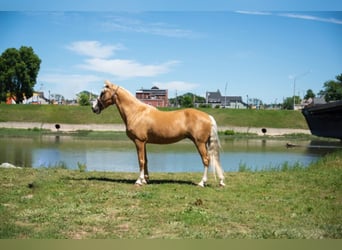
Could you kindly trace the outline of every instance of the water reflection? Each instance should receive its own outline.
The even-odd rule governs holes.
[[[65,136],[42,136],[44,137],[22,138],[0,138],[0,163],[4,162],[8,162],[17,166],[38,168],[41,167],[49,167],[61,165],[66,166],[71,169],[78,169],[78,163],[86,164],[87,170],[106,171],[135,172],[138,170],[138,166],[136,152],[133,143],[128,140],[93,140],[76,138]],[[280,166],[285,162],[292,164],[298,163],[305,166],[316,160],[323,155],[334,150],[342,144],[336,143],[329,144],[318,142],[302,141],[294,147],[286,148],[286,142],[279,140],[251,139],[226,139],[221,141],[222,146],[221,159],[222,164],[225,171],[238,171],[240,166],[244,166],[254,170],[258,170],[267,168]],[[203,169],[201,160],[193,144],[186,140],[179,143],[170,145],[147,145],[149,163],[150,172],[202,172]]]

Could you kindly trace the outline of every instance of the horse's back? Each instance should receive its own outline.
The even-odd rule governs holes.
[[[156,119],[164,119],[164,121],[171,122],[175,121],[176,122],[183,122],[189,124],[191,124],[195,122],[198,123],[204,123],[211,124],[211,120],[209,114],[206,113],[202,111],[192,108],[187,108],[185,109],[176,110],[170,111],[164,111],[156,110]]]

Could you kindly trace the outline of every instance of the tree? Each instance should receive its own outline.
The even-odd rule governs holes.
[[[310,89],[308,89],[305,96],[304,97],[305,100],[308,100],[310,98],[314,98],[315,96],[314,92]]]
[[[90,101],[89,94],[85,93],[86,92],[81,92],[78,96],[78,102],[80,106],[88,106],[90,105]]]
[[[1,54],[0,59],[0,96],[1,100],[6,100],[6,95],[8,92],[11,96],[15,96],[17,103],[22,103],[24,96],[28,97],[32,96],[34,87],[36,83],[36,79],[40,68],[41,59],[34,53],[33,47],[27,47],[23,46],[18,50],[14,48],[10,48],[6,50]]]
[[[283,102],[283,109],[292,110],[293,110],[293,97],[287,97]],[[298,103],[296,104],[300,103],[301,100],[299,96],[295,96],[295,103]]]
[[[78,103],[82,106],[87,106],[91,105],[91,101],[96,99],[99,96],[88,91],[85,90],[77,94]]]
[[[205,103],[205,98],[200,96],[198,96],[192,93],[187,93],[180,96],[179,96],[176,98],[171,98],[169,99],[169,103],[173,105],[179,105],[182,107],[193,107],[194,105],[194,103]]]
[[[320,97],[321,96],[324,96],[326,102],[340,100],[342,100],[342,74],[335,76],[336,80],[330,80],[325,82],[324,85],[324,89],[319,92]]]

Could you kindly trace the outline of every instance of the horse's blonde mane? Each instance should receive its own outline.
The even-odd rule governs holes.
[[[120,85],[114,84],[113,84],[107,80],[106,80],[104,85],[104,89],[102,90],[106,90],[105,89],[109,84],[112,89],[114,85],[118,87],[120,89],[124,90],[124,92],[128,95],[129,95],[130,98],[134,100],[138,103],[142,105],[147,107],[148,108],[156,109],[157,108],[153,106],[145,103],[138,99],[129,91]]]

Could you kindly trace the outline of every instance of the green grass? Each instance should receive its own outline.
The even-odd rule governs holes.
[[[56,123],[81,124],[96,124],[123,123],[117,109],[113,106],[108,108],[99,115],[94,114],[91,110],[90,106],[76,106],[54,105],[10,105],[0,104],[0,122],[6,122],[10,121],[23,122]],[[291,128],[306,129],[308,128],[305,120],[302,114],[296,111],[278,110],[246,110],[224,109],[213,109],[207,108],[202,110],[214,116],[219,126],[238,126],[255,127],[278,128]],[[171,109],[163,109],[167,111]]]
[[[150,184],[139,188],[133,185],[138,173],[84,172],[82,166],[77,172],[61,168],[31,169],[0,169],[0,184],[1,188],[0,205],[0,238],[38,239],[63,238],[81,239],[96,238],[114,238],[135,239],[156,238],[181,239],[262,238],[270,239],[289,238],[304,239],[342,238],[342,150],[326,156],[308,168],[294,167],[285,167],[275,170],[268,170],[257,172],[247,172],[226,173],[226,188],[219,188],[210,174],[209,187],[199,188],[193,184],[201,179],[201,173],[150,173]]]
[[[214,116],[216,120],[218,125],[223,126],[227,125],[238,126],[255,127],[278,128],[289,128],[304,129],[308,129],[308,127],[304,117],[299,111],[281,110],[253,110],[219,109],[204,109],[204,111]]]
[[[91,110],[91,106],[77,106],[55,105],[10,105],[0,104],[0,122],[14,121],[19,122],[28,122],[51,123],[83,124],[90,124],[95,123],[99,124],[118,123],[122,123],[121,117],[114,106],[110,107],[104,112],[98,115],[94,114]]]

